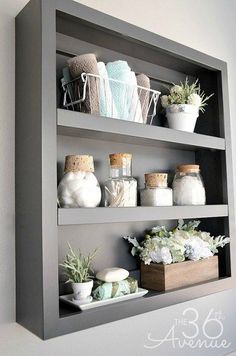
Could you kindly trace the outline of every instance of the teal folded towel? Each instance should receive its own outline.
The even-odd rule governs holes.
[[[106,67],[109,79],[110,78],[118,81],[110,81],[110,85],[113,98],[117,111],[117,115],[119,119],[134,121],[138,122],[142,122],[142,114],[140,102],[138,97],[137,82],[135,75],[135,73],[131,71],[131,69],[126,61],[117,60],[119,61],[111,62],[107,63]]]

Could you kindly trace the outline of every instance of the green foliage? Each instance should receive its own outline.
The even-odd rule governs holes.
[[[188,80],[188,77],[183,84],[181,81],[179,85],[173,84],[169,91],[169,95],[163,95],[161,98],[161,102],[163,107],[165,108],[170,105],[177,104],[189,104],[198,106],[200,111],[204,112],[205,110],[205,106],[207,105],[207,101],[215,94],[212,94],[208,96],[207,97],[203,90],[202,92],[200,86],[198,78],[194,83],[190,84]]]
[[[177,262],[181,262],[186,259],[195,260],[212,256],[218,252],[218,248],[222,247],[231,241],[230,239],[223,236],[214,237],[207,232],[201,231],[197,229],[201,221],[191,221],[185,224],[183,220],[179,220],[177,225],[174,229],[167,230],[165,226],[155,226],[146,234],[143,240],[139,243],[135,237],[127,236],[123,237],[132,245],[131,255],[137,256],[146,264],[150,264],[151,262],[168,264]]]
[[[93,271],[92,264],[94,259],[97,252],[97,248],[87,256],[83,255],[79,249],[78,253],[74,252],[72,248],[68,242],[69,249],[69,253],[66,256],[65,261],[64,259],[63,263],[59,265],[62,266],[63,270],[68,282],[76,283],[80,283],[88,281],[92,278],[93,278]]]

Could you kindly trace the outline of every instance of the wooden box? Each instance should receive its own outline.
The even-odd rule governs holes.
[[[196,261],[185,261],[180,263],[176,263],[168,265],[151,263],[150,265],[146,265],[143,263],[141,263],[141,286],[144,288],[153,290],[158,291],[165,291],[189,286],[195,284],[213,280],[217,279],[219,276],[218,260],[218,256],[213,256],[209,258]]]

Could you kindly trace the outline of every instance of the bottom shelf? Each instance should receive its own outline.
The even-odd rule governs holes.
[[[144,297],[129,300],[107,305],[84,311],[81,311],[75,307],[66,304],[60,301],[59,304],[59,313],[60,319],[64,321],[69,327],[73,328],[74,323],[76,323],[77,330],[83,329],[118,320],[134,316],[140,314],[152,311],[169,306],[205,296],[214,293],[222,291],[231,287],[232,277],[223,277],[222,278],[204,283],[197,284],[184,288],[163,292],[149,291]]]

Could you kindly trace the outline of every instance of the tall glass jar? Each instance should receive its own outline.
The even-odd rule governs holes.
[[[200,172],[200,168],[199,165],[193,165],[181,165],[177,167],[177,171],[174,178],[173,183],[173,197],[175,205],[206,205],[206,197],[204,185]]]
[[[110,178],[106,181],[105,186],[105,207],[137,207],[137,181],[132,176],[132,155],[128,153],[115,153],[109,155],[110,163]]]
[[[80,207],[82,208],[95,207],[99,205],[101,200],[101,189],[97,179],[93,172],[94,172],[94,166],[93,157],[88,155],[70,155],[65,157],[65,162],[64,175],[58,186],[58,203],[60,207],[65,208],[76,208]]]
[[[172,206],[173,204],[173,198],[172,189],[168,187],[167,182],[168,174],[166,173],[147,173],[149,174],[145,174],[145,188],[141,190],[141,205],[144,206]]]

